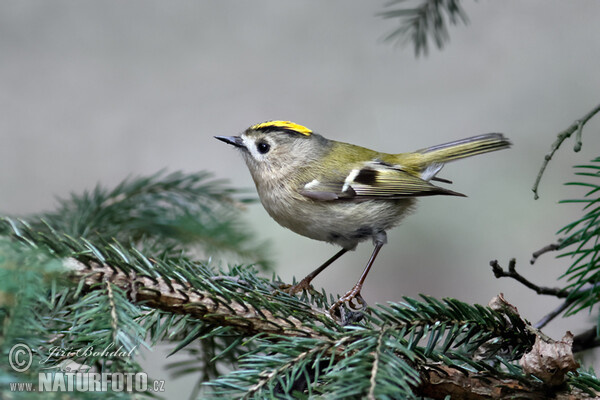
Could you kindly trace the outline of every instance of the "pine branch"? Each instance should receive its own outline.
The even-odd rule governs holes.
[[[339,354],[347,351],[358,352],[350,346],[361,341],[353,341],[350,337],[334,340],[313,327],[293,318],[280,318],[268,312],[260,311],[242,303],[216,297],[214,293],[197,291],[190,286],[177,282],[167,282],[161,278],[139,277],[134,273],[127,274],[117,269],[96,264],[87,265],[70,258],[64,263],[73,272],[72,279],[83,279],[87,286],[93,287],[102,282],[108,282],[130,293],[131,301],[143,303],[146,307],[157,307],[165,311],[187,314],[214,324],[229,325],[248,334],[274,334],[280,342],[283,336],[289,338],[299,336],[312,341],[308,349],[264,375],[261,381],[252,385],[245,394],[249,398],[258,393],[276,377],[280,378],[280,374],[303,360],[309,360],[316,355],[325,356],[338,353],[337,358],[342,358]],[[417,367],[421,372],[413,378],[412,386],[418,386],[417,391],[430,396],[434,386],[437,394],[444,393],[439,383],[443,381],[449,392],[446,394],[456,393],[457,387],[462,385],[462,390],[467,390],[474,381],[483,380],[489,381],[488,373],[483,375],[473,374],[466,380],[462,368],[445,370],[449,375],[441,380],[438,365],[421,364]],[[421,319],[418,325],[428,326],[430,322],[422,320],[423,316],[416,308],[431,314],[432,324],[440,326],[438,322],[443,321],[443,305],[430,299],[426,305],[413,301],[409,302],[413,311],[394,309],[407,319],[418,314]],[[517,380],[512,384],[505,379],[505,386],[512,389],[500,391],[499,395],[515,394],[541,389],[535,385],[528,388]],[[384,312],[379,311],[377,315],[386,321],[377,338],[377,349],[382,347],[383,338],[388,330],[384,327],[392,321],[398,322],[398,314],[392,319]],[[369,392],[375,398],[377,367],[380,357],[376,357],[371,369],[370,387]],[[489,324],[498,334],[507,329],[499,326],[497,321]],[[474,345],[487,342],[486,336],[477,338],[471,335]],[[422,375],[426,370],[429,374],[427,379],[418,383],[417,376]],[[449,313],[448,318],[457,318],[457,314]],[[459,311],[461,306],[456,302],[455,311]],[[467,313],[462,319],[467,318],[468,312],[463,309],[460,313]],[[405,373],[410,370],[409,364],[405,364],[406,368]],[[454,332],[447,337],[458,337]],[[407,391],[413,391],[413,387],[407,386]],[[513,323],[519,324],[517,319],[512,318]],[[413,343],[419,342],[417,338],[413,338]],[[313,308],[312,312],[323,313]],[[400,324],[405,329],[407,324]],[[295,340],[292,345],[298,346]],[[337,366],[342,370],[348,369]]]
[[[241,357],[238,369],[209,383],[221,396],[254,398],[288,396],[294,393],[335,393],[342,398],[370,395],[377,398],[403,393],[410,397],[440,382],[426,379],[432,371],[439,371],[442,366],[452,369],[454,375],[466,374],[475,379],[517,380],[534,392],[551,390],[548,386],[527,378],[514,362],[529,352],[534,339],[542,338],[506,303],[496,301],[495,309],[469,305],[453,299],[439,300],[425,296],[421,301],[406,298],[404,303],[373,308],[360,324],[343,327],[332,320],[326,311],[329,305],[321,294],[307,299],[309,303],[275,290],[280,283],[257,278],[253,269],[235,268],[228,274],[223,271],[216,272],[184,257],[155,259],[144,255],[134,248],[127,249],[118,243],[98,243],[61,234],[54,230],[38,231],[25,223],[7,219],[0,227],[24,248],[44,249],[60,259],[77,287],[65,293],[72,299],[71,310],[81,309],[71,340],[93,340],[98,343],[118,337],[120,342],[134,344],[148,336],[153,340],[170,337],[179,341],[178,350],[196,340],[238,335],[236,339],[216,357],[223,357],[241,341],[252,343],[252,349]],[[595,380],[581,384],[590,392]],[[133,335],[131,339],[124,339],[120,331]],[[437,393],[452,394],[437,386]],[[107,333],[98,337],[95,331]],[[556,369],[562,374],[569,370]]]
[[[265,243],[255,243],[254,236],[240,221],[239,214],[244,205],[255,200],[244,195],[243,191],[227,187],[224,181],[212,179],[212,174],[205,172],[190,174],[175,172],[168,174],[161,171],[151,176],[128,178],[110,190],[98,184],[93,190],[71,195],[69,199],[59,199],[60,204],[57,210],[40,214],[27,218],[28,223],[36,230],[47,232],[52,229],[74,237],[84,237],[88,240],[112,238],[125,243],[135,243],[141,250],[157,248],[164,252],[176,253],[200,249],[215,256],[219,254],[236,255],[239,260],[250,260],[267,267],[270,263],[265,255]]]
[[[216,269],[206,262],[193,260],[185,250],[171,251],[160,243],[169,236],[156,235],[150,247],[145,235],[138,235],[138,212],[151,204],[162,207],[163,198],[182,199],[163,187],[153,193],[154,182],[147,181],[141,186],[123,187],[108,195],[99,192],[80,204],[102,204],[98,207],[79,206],[74,201],[72,211],[90,210],[91,222],[100,215],[123,224],[130,231],[110,240],[104,235],[117,229],[102,221],[97,221],[98,230],[87,229],[82,237],[70,222],[54,227],[55,219],[0,220],[0,233],[15,251],[60,262],[71,282],[67,283],[42,268],[30,278],[53,283],[28,299],[17,291],[8,316],[18,303],[35,310],[36,318],[45,322],[38,330],[38,353],[44,356],[52,342],[75,346],[117,344],[133,350],[145,342],[170,341],[176,345],[174,351],[187,351],[196,357],[192,362],[175,365],[179,373],[196,372],[201,379],[214,378],[208,384],[222,397],[265,398],[333,395],[339,398],[413,398],[419,394],[441,399],[447,395],[476,396],[511,395],[534,399],[551,393],[557,396],[586,393],[591,396],[600,393],[600,382],[591,374],[574,375],[575,366],[568,341],[552,341],[519,316],[518,311],[500,297],[489,307],[467,304],[455,299],[440,300],[428,297],[375,307],[352,325],[341,326],[326,313],[332,297],[323,292],[294,297],[277,290],[283,282],[258,277],[255,268],[237,265],[228,270]],[[140,366],[134,359],[105,362],[97,357],[94,363],[99,370],[139,370]],[[148,203],[140,208],[122,198],[143,193]],[[216,363],[222,361],[238,366],[233,372],[220,376]],[[540,367],[540,358],[546,363],[568,361],[548,371]],[[16,268],[37,264],[17,257]],[[64,207],[62,219],[73,222],[77,219]],[[184,178],[173,179],[174,188],[186,187]],[[487,382],[504,384],[499,392],[489,385],[481,389]],[[5,281],[0,280],[0,294],[12,277],[9,272]],[[8,329],[15,326],[5,317],[3,326]],[[190,196],[185,208],[197,206]],[[0,271],[8,269],[0,256]],[[112,204],[118,205],[107,212],[101,209]],[[152,236],[153,228],[143,230]],[[197,220],[206,221],[200,212]],[[131,236],[137,240],[120,240]]]
[[[519,337],[527,337],[527,328],[516,314],[503,311],[494,311],[478,306],[470,306],[455,300],[439,301],[428,297],[422,302],[406,298],[406,304],[374,309],[375,317],[368,317],[366,326],[338,327],[324,313],[328,306],[317,307],[305,305],[299,309],[295,299],[285,295],[265,296],[265,290],[253,286],[251,277],[212,275],[213,280],[201,275],[192,286],[188,281],[195,278],[184,271],[191,265],[165,265],[163,261],[144,258],[110,246],[101,249],[89,243],[70,241],[71,246],[87,246],[89,252],[78,248],[79,260],[71,257],[62,262],[71,272],[69,277],[80,284],[77,291],[87,296],[102,292],[113,310],[122,302],[116,298],[117,291],[143,310],[156,307],[168,313],[175,313],[201,319],[218,330],[218,325],[232,327],[246,337],[261,332],[254,340],[258,345],[254,352],[245,356],[237,373],[247,384],[246,397],[291,393],[300,378],[314,391],[322,389],[327,393],[353,394],[370,393],[376,398],[391,390],[397,394],[401,384],[406,394],[424,393],[438,399],[458,391],[457,386],[466,393],[475,381],[490,382],[500,379],[510,390],[502,389],[501,394],[529,391],[533,399],[541,391],[546,394],[547,387],[521,377],[517,379],[485,362],[502,348],[512,347],[508,360],[523,354],[528,344],[519,342]],[[50,239],[22,227],[17,236],[24,244],[36,242],[38,248]],[[466,355],[475,347],[485,347],[488,353],[479,361]],[[228,383],[233,377],[224,377],[211,384],[239,387],[239,383]],[[116,312],[109,314],[107,325],[115,325],[114,320],[121,319]],[[353,386],[347,386],[349,370],[356,374]],[[273,311],[274,305],[278,301],[282,316]],[[321,386],[313,386],[314,379],[322,380]],[[248,375],[256,370],[258,381]],[[366,367],[366,379],[358,379]],[[426,346],[420,345],[422,338],[428,338]],[[368,357],[371,347],[377,356]],[[105,260],[106,264],[100,264],[96,257]],[[190,332],[189,337],[198,337],[196,333]],[[123,261],[128,260],[128,269]]]
[[[184,314],[220,326],[232,326],[248,335],[254,335],[259,333],[274,334],[289,336],[322,337],[320,333],[293,316],[283,317],[272,311],[252,304],[250,293],[244,301],[216,295],[214,291],[200,290],[183,281],[171,281],[159,276],[138,275],[134,270],[127,272],[115,267],[94,262],[83,263],[73,258],[65,260],[64,265],[72,274],[72,279],[78,283],[82,279],[86,286],[91,288],[106,281],[118,287],[126,293],[131,302],[177,314]],[[300,308],[305,312],[313,313],[314,320],[330,319],[329,315],[323,311],[308,307],[302,303]],[[241,290],[248,291],[252,289],[230,280]],[[263,300],[273,299],[275,295],[267,294]],[[206,284],[216,287],[215,282]]]
[[[442,49],[445,43],[449,41],[448,24],[456,25],[460,22],[468,25],[468,19],[466,14],[462,8],[459,0],[419,0],[418,2],[412,1],[413,5],[393,10],[383,12],[379,15],[387,19],[396,18],[400,19],[400,26],[385,37],[385,40],[397,40],[405,42],[412,41],[414,47],[415,55],[418,56],[422,53],[427,56],[430,38],[436,45],[438,49]],[[389,7],[401,3],[406,3],[406,0],[392,0],[385,6]]]
[[[566,301],[556,310],[548,315],[547,319],[555,316],[564,310],[568,316],[584,309],[591,309],[597,302],[600,286],[599,282],[600,274],[600,184],[598,180],[600,176],[600,158],[592,160],[589,164],[575,166],[578,171],[574,174],[581,178],[576,181],[566,183],[571,186],[579,186],[588,189],[583,198],[570,200],[564,200],[560,203],[572,203],[583,204],[584,215],[562,228],[558,233],[565,235],[558,242],[556,248],[563,251],[558,257],[571,257],[573,261],[562,277],[567,278],[569,282],[561,293],[567,293]]]

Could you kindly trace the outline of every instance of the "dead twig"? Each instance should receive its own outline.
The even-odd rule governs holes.
[[[534,191],[534,199],[539,199],[538,189],[541,179],[549,162],[555,153],[566,139],[570,137],[574,133],[576,133],[576,138],[574,147],[574,151],[577,152],[581,149],[582,143],[582,131],[585,124],[596,114],[600,111],[600,103],[597,106],[581,118],[573,122],[569,127],[558,134],[555,142],[551,145],[551,149],[545,156],[531,191]]]
[[[489,261],[496,278],[509,277],[514,279],[521,283],[525,286],[533,290],[538,294],[554,296],[560,298],[565,298],[569,295],[570,291],[560,288],[555,288],[545,287],[534,284],[516,271],[516,260],[513,258],[509,260],[508,270],[504,270],[499,264],[497,260]]]

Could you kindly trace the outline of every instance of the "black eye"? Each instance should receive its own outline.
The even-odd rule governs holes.
[[[259,142],[258,144],[257,142],[257,149],[259,153],[263,154],[267,153],[270,149],[271,146],[267,143],[263,142]]]

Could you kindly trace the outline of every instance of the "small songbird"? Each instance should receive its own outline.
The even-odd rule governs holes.
[[[465,196],[460,193],[432,184],[431,181],[452,183],[436,176],[446,162],[506,148],[512,144],[502,134],[492,133],[475,136],[407,153],[389,154],[342,142],[327,139],[305,127],[289,121],[268,121],[251,126],[239,136],[217,136],[214,137],[239,149],[253,178],[262,204],[271,217],[281,225],[303,236],[341,246],[341,250],[297,284],[288,289],[291,294],[309,288],[312,280],[322,271],[349,250],[354,250],[359,242],[372,238],[375,248],[357,284],[330,308],[331,315],[346,301],[354,310],[358,308],[352,302],[355,298],[363,308],[367,306],[360,293],[367,275],[382,246],[387,242],[386,231],[395,226],[414,209],[418,197],[436,195]]]

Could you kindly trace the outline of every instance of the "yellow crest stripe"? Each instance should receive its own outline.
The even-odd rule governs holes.
[[[278,120],[276,121],[268,121],[254,125],[249,128],[254,130],[277,129],[281,129],[290,130],[301,134],[306,136],[310,136],[313,132],[308,128],[290,121],[282,121]]]

